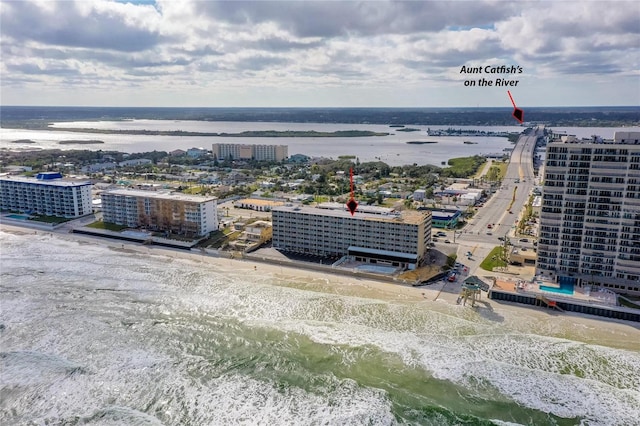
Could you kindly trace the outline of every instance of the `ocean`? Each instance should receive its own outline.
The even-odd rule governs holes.
[[[0,424],[175,425],[507,425],[638,425],[640,417],[640,332],[636,324],[545,313],[535,309],[493,303],[494,315],[482,315],[473,309],[448,303],[389,296],[388,292],[354,283],[339,285],[329,277],[307,278],[304,273],[251,272],[226,260],[215,263],[199,257],[182,258],[169,251],[139,247],[135,250],[108,242],[85,239],[78,242],[59,234],[0,231],[2,253],[0,283]]]

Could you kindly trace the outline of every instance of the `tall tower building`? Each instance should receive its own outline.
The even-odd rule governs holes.
[[[640,294],[640,132],[616,132],[613,140],[603,140],[599,138],[580,140],[569,135],[548,144],[546,157],[536,273],[541,276],[560,283],[602,286],[621,293]]]

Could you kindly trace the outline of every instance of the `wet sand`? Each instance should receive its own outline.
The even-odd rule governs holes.
[[[395,303],[422,303],[425,308],[464,318],[474,322],[502,323],[507,332],[544,335],[640,352],[640,324],[572,313],[562,313],[542,308],[489,300],[483,292],[475,308],[455,304],[458,294],[443,290],[440,286],[418,288],[401,284],[384,282],[335,274],[327,274],[302,268],[275,265],[247,260],[230,259],[179,250],[119,241],[63,232],[50,232],[8,225],[0,223],[0,230],[17,235],[50,235],[54,238],[105,247],[114,250],[180,259],[186,263],[214,269],[220,272],[237,275],[258,276],[262,278],[272,278],[275,285],[282,285],[312,291],[373,299]]]

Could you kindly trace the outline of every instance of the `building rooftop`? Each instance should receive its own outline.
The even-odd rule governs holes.
[[[259,220],[248,225],[246,225],[248,229],[249,228],[268,228],[272,226],[272,222]]]
[[[258,206],[268,206],[281,205],[285,202],[278,200],[272,200],[253,198],[246,198],[244,199],[240,199],[235,201],[234,203],[238,203],[251,204]]]
[[[358,220],[364,220],[390,222],[414,224],[419,224],[423,222],[425,218],[429,216],[431,212],[425,211],[421,212],[413,210],[408,210],[398,213],[386,215],[368,213],[364,212],[360,212],[358,208],[353,216],[346,210],[341,210],[325,209],[305,206],[293,205],[286,205],[273,208],[272,211],[276,212],[280,211],[285,212],[294,212],[304,214],[310,214],[330,217],[343,218]]]
[[[17,182],[21,182],[33,184],[53,186],[73,187],[80,186],[92,185],[90,181],[82,180],[60,178],[46,179],[38,179],[34,177],[20,176],[14,176],[8,175],[0,177],[0,181]]]
[[[433,219],[440,219],[444,218],[449,219],[459,215],[462,213],[459,211],[451,211],[437,210],[433,210],[431,211]]]
[[[551,142],[557,143],[578,144],[611,144],[634,145],[640,145],[640,132],[621,131],[623,132],[614,132],[614,139],[604,139],[600,137],[590,138],[578,138],[574,135],[559,135],[559,139],[555,139]]]
[[[468,183],[458,182],[456,183],[454,183],[445,188],[445,190],[464,190],[468,188],[469,186],[469,184]]]
[[[392,214],[395,210],[391,208],[379,207],[380,206],[359,205],[357,210],[363,213],[368,213],[382,215],[387,215]],[[348,210],[346,204],[335,202],[325,202],[318,204],[318,208],[324,209],[337,210]]]
[[[217,200],[217,197],[210,197],[191,195],[173,192],[165,192],[128,189],[116,189],[114,190],[108,190],[102,193],[105,194],[112,194],[128,196],[162,199],[171,199],[180,201],[184,201],[200,203]]]

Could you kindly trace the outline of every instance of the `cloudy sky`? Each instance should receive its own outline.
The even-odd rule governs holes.
[[[519,81],[517,86],[509,88],[518,106],[640,105],[640,2],[580,1],[250,1],[161,0],[151,1],[64,0],[0,0],[1,62],[1,104],[8,105],[182,106],[437,107],[511,106],[505,87],[464,87],[464,80],[505,78]],[[510,65],[522,66],[522,75],[464,75],[459,73],[463,65],[472,67]]]

